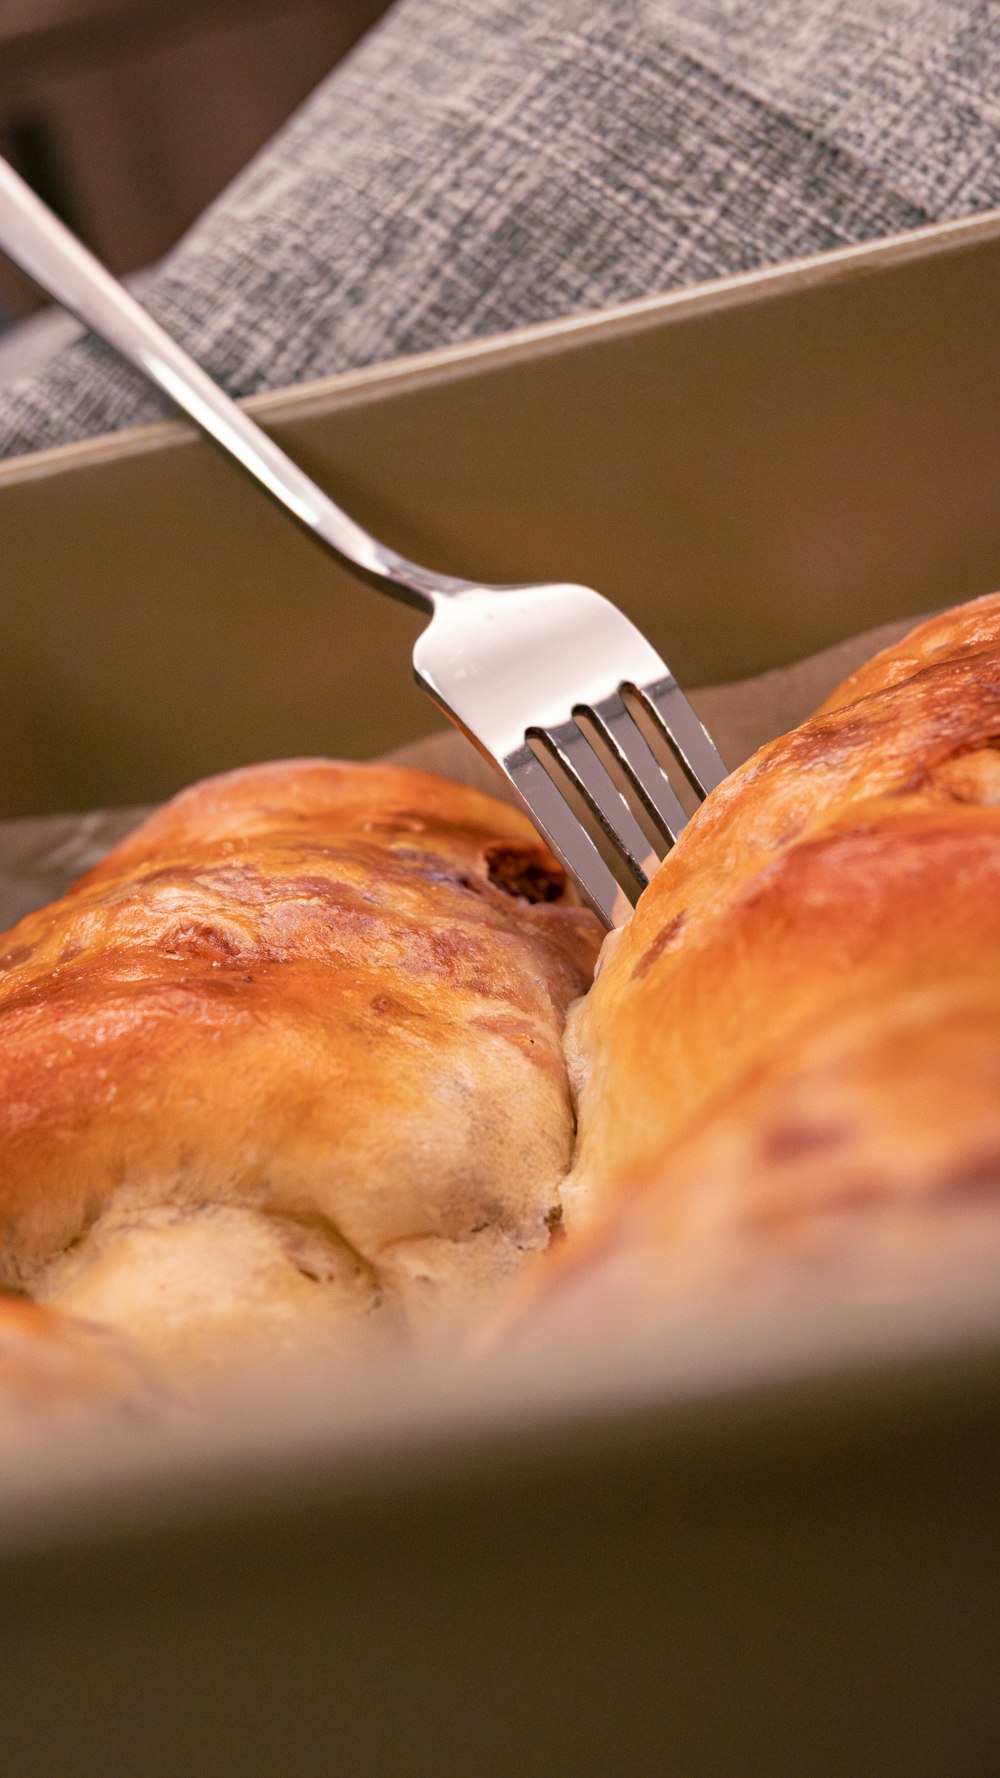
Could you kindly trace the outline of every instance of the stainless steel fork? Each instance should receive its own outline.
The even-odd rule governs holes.
[[[55,217],[10,167],[0,159],[0,248],[45,291],[137,367],[292,514],[366,581],[426,612],[431,620],[414,647],[416,680],[501,772],[585,897],[609,927],[619,923],[688,818],[653,747],[671,750],[698,797],[704,797],[727,774],[720,755],[662,659],[625,615],[594,590],[571,584],[491,586],[443,575],[414,564],[371,537],[333,502],[184,352]]]

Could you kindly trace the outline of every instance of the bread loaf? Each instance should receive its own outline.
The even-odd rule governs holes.
[[[596,984],[569,1019],[567,1053],[580,1111],[577,1147],[561,1039],[565,1010],[588,986],[602,935],[522,816],[476,791],[397,767],[301,761],[249,769],[193,787],[145,823],[60,901],[23,921],[0,942],[0,1284],[37,1300],[0,1300],[0,1399],[42,1399],[44,1377],[83,1400],[132,1401],[146,1354],[172,1379],[285,1353],[314,1365],[483,1317],[560,1218],[566,1234],[537,1265],[519,1330],[580,1345],[653,1340],[691,1304],[726,1304],[785,1288],[883,1291],[1000,1247],[1000,594],[933,619],[851,676],[807,723],[758,753],[710,797],[646,892],[628,928],[607,940]]]
[[[941,1266],[1000,1248],[1000,594],[934,618],[852,675],[803,726],[761,750],[710,797],[647,890],[628,928],[609,941],[595,987],[572,1019],[567,1042],[579,1100],[579,1136],[573,1172],[564,1189],[569,1237],[542,1274],[533,1313],[572,1340],[599,1319],[605,1340],[646,1332],[684,1300],[785,1287],[896,1290]]]
[[[0,943],[0,1285],[121,1332],[179,1376],[282,1353],[334,1357],[448,1322],[482,1306],[528,1251],[545,1244],[571,1154],[573,1120],[560,1043],[566,1006],[588,986],[601,935],[595,918],[576,904],[562,873],[521,814],[473,790],[401,768],[304,760],[246,769],[193,787],[153,816],[58,902],[22,920]]]

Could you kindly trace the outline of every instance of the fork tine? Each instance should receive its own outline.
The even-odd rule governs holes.
[[[554,727],[538,731],[586,802],[636,879],[640,888],[646,887],[659,862],[627,803],[586,735],[575,719]]]
[[[634,784],[651,815],[669,840],[674,843],[686,824],[687,816],[664,772],[620,695],[616,694],[586,709],[620,765]]]
[[[600,856],[599,852],[542,764],[525,744],[503,758],[502,769],[523,802],[530,817],[543,833],[552,850],[581,888],[586,898],[609,928],[621,924],[631,912],[631,903]]]
[[[726,767],[706,730],[672,675],[649,684],[630,687],[653,716],[676,752],[694,788],[704,797],[728,776]]]

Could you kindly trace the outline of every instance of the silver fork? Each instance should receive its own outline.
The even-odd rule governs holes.
[[[500,771],[583,895],[609,927],[627,919],[633,901],[688,819],[653,745],[671,750],[699,799],[725,778],[727,768],[663,660],[625,615],[593,589],[569,584],[489,586],[440,574],[410,562],[369,535],[336,505],[185,353],[56,218],[11,168],[0,159],[0,248],[46,292],[131,362],[361,578],[429,614],[430,622],[417,641],[412,662],[418,682]]]

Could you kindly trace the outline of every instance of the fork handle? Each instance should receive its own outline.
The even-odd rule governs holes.
[[[4,159],[0,158],[0,249],[51,297],[135,366],[290,513],[367,582],[430,613],[439,599],[465,590],[469,583],[415,565],[372,537],[336,505],[189,356],[55,216]]]

